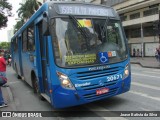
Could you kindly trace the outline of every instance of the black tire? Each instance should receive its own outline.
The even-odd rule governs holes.
[[[40,99],[40,100],[44,101],[46,99],[40,94],[38,82],[38,79],[34,74],[33,79],[33,87],[34,93],[36,93]]]
[[[15,64],[15,69],[17,77],[17,79],[21,79],[21,75],[20,77],[18,74],[17,66]]]

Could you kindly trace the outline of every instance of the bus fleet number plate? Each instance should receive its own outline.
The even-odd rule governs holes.
[[[97,89],[96,91],[96,95],[99,95],[104,94],[109,92],[109,89],[107,88],[103,88],[101,89]]]

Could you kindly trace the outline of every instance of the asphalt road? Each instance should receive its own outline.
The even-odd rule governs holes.
[[[33,120],[44,120],[42,119],[48,120],[52,120],[56,119],[61,120],[78,120],[82,119],[89,120],[99,120],[103,119],[110,120],[114,119],[119,120],[147,120],[145,119],[152,120],[157,120],[160,118],[156,117],[106,117],[99,113],[94,111],[160,111],[160,69],[157,69],[143,68],[138,65],[133,65],[131,66],[132,72],[132,81],[131,90],[128,92],[108,99],[95,102],[75,107],[65,109],[63,109],[67,111],[72,110],[72,111],[81,110],[89,111],[93,112],[93,116],[96,115],[100,117],[86,117],[73,117],[50,117],[38,119],[36,118],[22,118],[20,119]],[[13,106],[11,110],[18,111],[55,111],[50,105],[47,101],[41,101],[36,94],[34,94],[32,89],[28,84],[21,80],[17,80],[15,73],[10,66],[7,69],[7,76],[9,80],[9,84],[12,96],[13,96],[13,101],[9,104]],[[15,120],[19,120],[18,118]]]

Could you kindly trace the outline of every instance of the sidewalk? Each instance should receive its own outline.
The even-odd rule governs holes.
[[[9,106],[2,108],[0,108],[0,111],[16,111],[16,107],[14,102],[13,99],[14,99],[11,91],[10,87],[1,87],[3,95],[4,100],[7,104]]]
[[[142,57],[144,58],[140,57],[131,57],[130,61],[131,59],[131,64],[139,64],[143,67],[150,68],[155,68],[160,69],[160,65],[156,59],[155,57]]]

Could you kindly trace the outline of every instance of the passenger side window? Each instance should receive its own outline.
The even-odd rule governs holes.
[[[27,32],[28,38],[28,42],[27,47],[28,51],[34,51],[35,49],[35,45],[34,32],[34,24],[31,24],[28,28]]]
[[[23,47],[23,51],[27,51],[27,30],[25,30],[22,35],[23,40],[22,41]]]
[[[14,46],[14,51],[17,51],[17,46],[18,48],[17,43],[17,39],[16,37],[13,41],[13,46],[14,44],[13,48]]]
[[[35,49],[35,45],[34,32],[34,24],[32,24],[25,30],[24,30],[22,35],[23,39],[22,41],[23,45],[23,51],[34,51]]]

